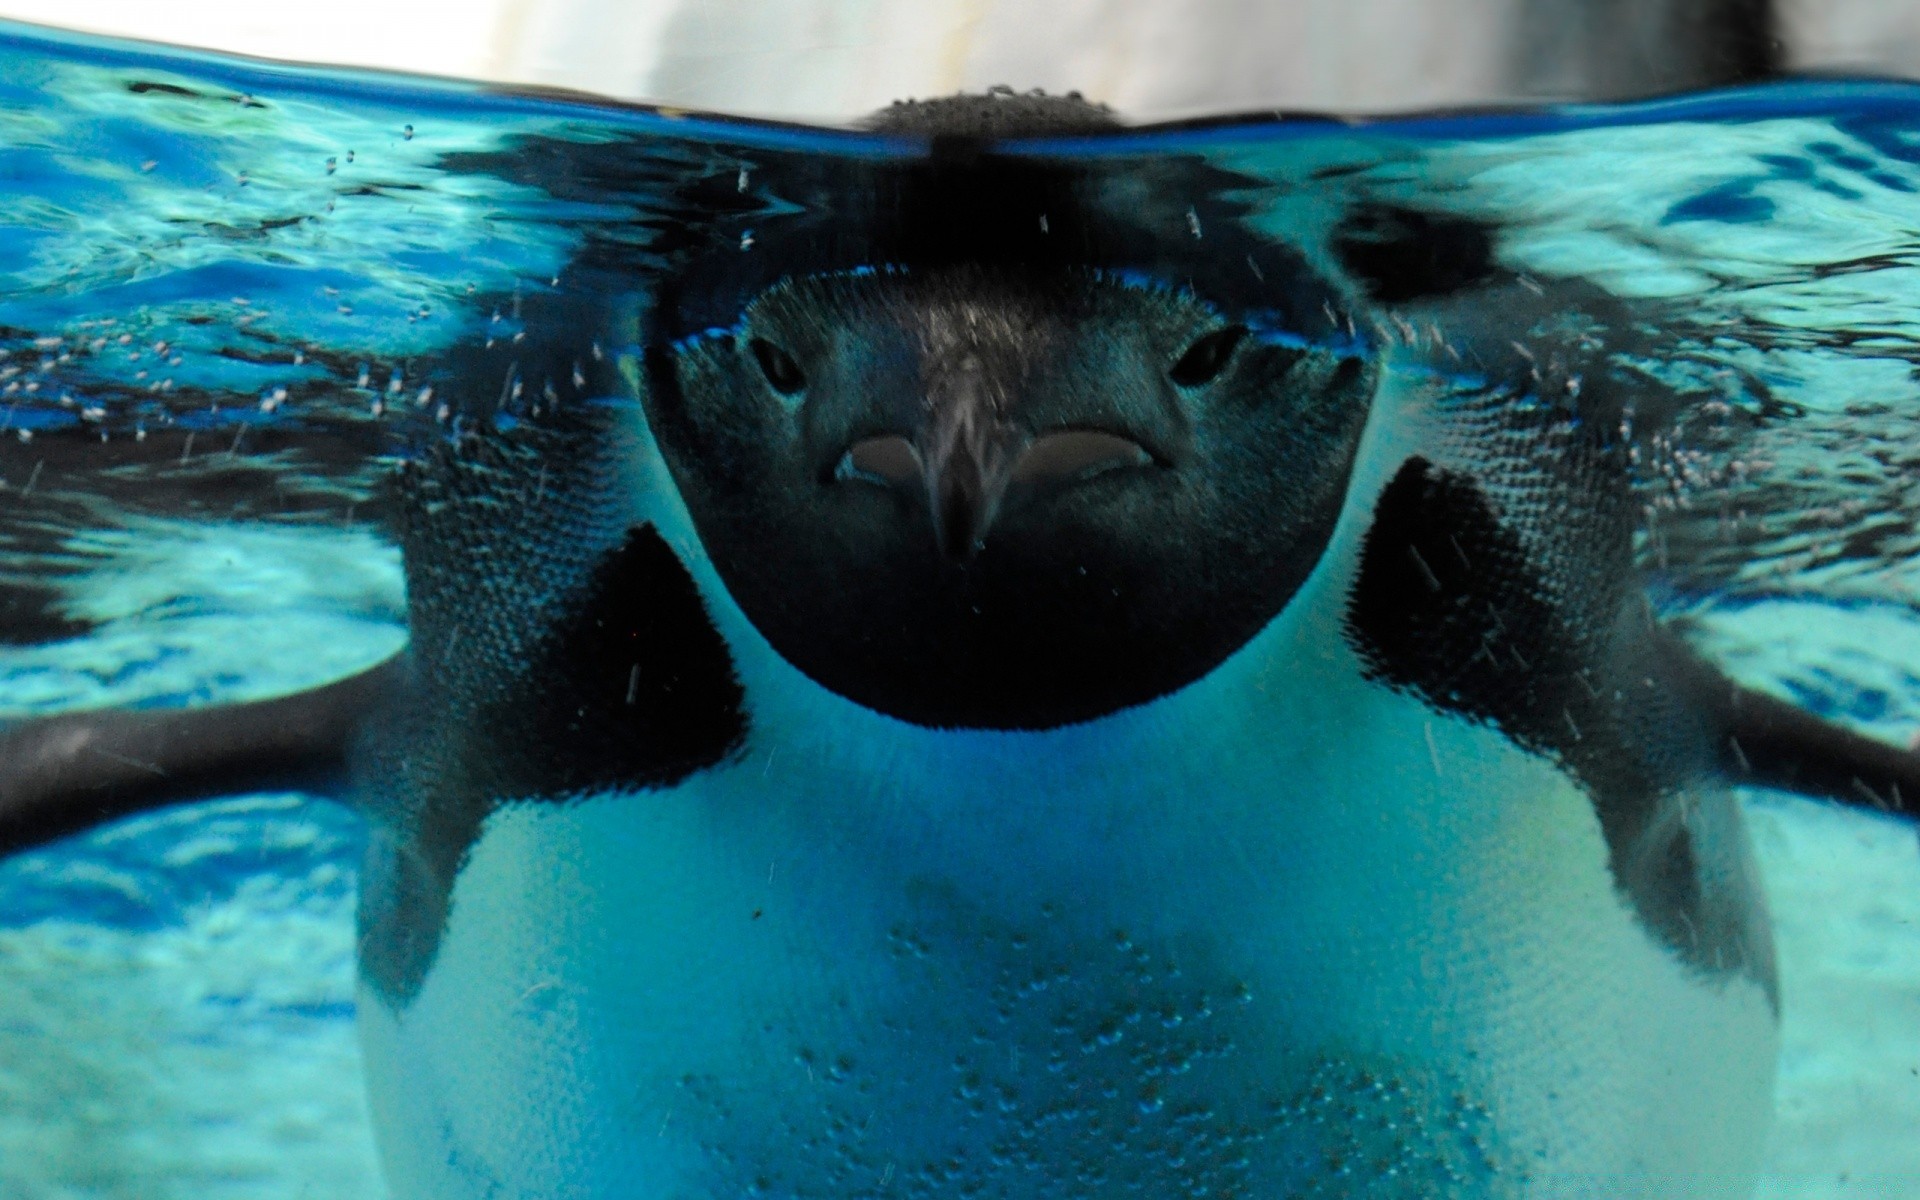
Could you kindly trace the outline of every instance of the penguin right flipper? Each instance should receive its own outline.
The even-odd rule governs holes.
[[[318,688],[268,700],[191,709],[90,711],[52,716],[0,730],[0,857],[141,811],[213,796],[251,790],[292,789],[339,793],[344,783],[347,754],[364,720],[394,683],[400,660],[395,657],[356,675]]]
[[[1820,718],[1791,703],[1737,684],[1696,656],[1675,637],[1669,638],[1685,686],[1719,731],[1718,751],[1721,769],[1733,781],[1829,799],[1886,813],[1920,816],[1920,753],[1871,738]]]

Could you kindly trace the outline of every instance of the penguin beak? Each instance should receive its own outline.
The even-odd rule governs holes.
[[[982,546],[1003,501],[1016,462],[1027,439],[1025,432],[1006,418],[997,391],[976,362],[964,363],[941,385],[930,390],[926,415],[914,439],[939,552],[955,563],[970,562]]]
[[[934,541],[940,555],[954,565],[967,565],[977,556],[1006,504],[1120,467],[1148,465],[1156,460],[1137,440],[1119,433],[1093,429],[1061,429],[1038,435],[1010,416],[1002,391],[990,374],[971,361],[962,364],[929,388],[912,435],[887,434],[858,439],[843,454],[835,475],[921,490],[931,519]]]

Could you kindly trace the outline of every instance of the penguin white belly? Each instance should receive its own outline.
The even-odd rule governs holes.
[[[1203,681],[1160,701],[1081,726],[1040,733],[928,731],[875,716],[803,683],[749,685],[763,699],[745,755],[669,790],[503,808],[491,817],[455,887],[448,925],[425,985],[397,1014],[369,994],[363,1021],[376,1110],[396,1195],[411,1197],[715,1197],[1252,1195],[1537,1197],[1741,1196],[1750,1185],[1770,1111],[1775,1023],[1762,987],[1742,975],[1700,973],[1652,938],[1614,887],[1593,803],[1563,772],[1488,729],[1438,717],[1413,699],[1367,683],[1319,604],[1301,604]],[[742,674],[790,670],[763,659]]]

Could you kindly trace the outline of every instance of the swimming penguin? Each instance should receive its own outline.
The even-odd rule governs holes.
[[[1525,291],[1440,254],[1390,268],[1393,214],[1371,214],[1334,273],[1256,233],[1231,194],[1125,165],[1073,172],[993,152],[993,138],[1105,126],[1085,104],[1020,98],[903,106],[882,123],[931,141],[859,218],[862,258],[810,227],[757,255],[685,253],[665,284],[619,315],[609,403],[435,444],[394,481],[412,635],[402,658],[314,693],[204,712],[70,715],[19,727],[0,740],[0,843],[13,848],[140,807],[236,787],[350,785],[374,829],[361,894],[362,1029],[381,1151],[399,1197],[1740,1196],[1750,1190],[1769,1116],[1778,1002],[1766,914],[1729,780],[1913,807],[1920,762],[1726,682],[1655,622],[1632,574],[1633,498],[1600,371],[1578,393],[1462,318],[1447,367],[1373,314],[1453,296],[1493,328]]]

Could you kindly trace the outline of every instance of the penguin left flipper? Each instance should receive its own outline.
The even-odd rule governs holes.
[[[1905,750],[1826,721],[1793,704],[1734,682],[1686,648],[1675,634],[1668,633],[1662,638],[1669,643],[1679,682],[1720,733],[1717,746],[1720,768],[1732,782],[1799,793],[1886,813],[1920,817],[1920,752]]]
[[[141,811],[241,791],[284,789],[343,794],[348,752],[365,717],[395,682],[398,658],[331,684],[271,700],[187,709],[86,711],[33,720],[0,731],[0,856],[11,854]]]

